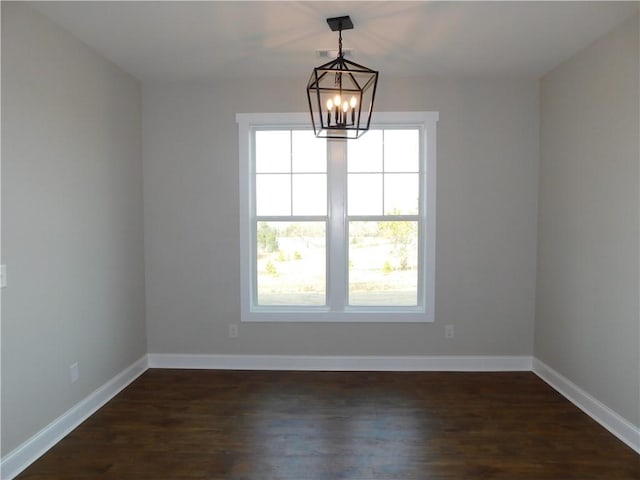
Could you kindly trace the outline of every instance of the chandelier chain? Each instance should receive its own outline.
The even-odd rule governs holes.
[[[340,24],[339,33],[339,44],[338,57],[341,61],[343,59],[342,38],[342,24]],[[342,90],[342,73],[338,71],[335,75],[335,79],[334,81],[335,85],[339,85],[340,90]]]

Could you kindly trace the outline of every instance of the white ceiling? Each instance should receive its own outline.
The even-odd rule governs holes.
[[[337,34],[329,30],[325,18],[349,14],[355,29],[343,33],[345,47],[353,50],[352,60],[378,70],[385,76],[508,77],[539,77],[637,12],[640,2],[506,2],[364,1],[344,2],[274,1],[178,2],[160,1],[126,2],[71,1],[67,2],[34,2],[34,7],[143,82],[194,80],[248,76],[307,76],[313,67],[326,62],[315,54],[318,49],[337,49]]]

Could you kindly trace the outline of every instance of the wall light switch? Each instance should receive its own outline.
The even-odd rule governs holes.
[[[445,325],[445,338],[453,338],[454,336],[454,326],[452,325]]]
[[[79,378],[79,371],[78,364],[77,362],[70,365],[70,377],[71,383],[75,383]]]
[[[0,265],[0,288],[3,288],[7,286],[7,272],[6,265]]]

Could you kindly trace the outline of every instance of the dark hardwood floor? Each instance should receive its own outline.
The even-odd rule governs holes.
[[[351,479],[365,480],[384,479],[456,480],[475,479],[545,480],[592,479],[620,480],[640,478],[640,457],[532,373],[399,373],[195,371],[189,370],[149,370],[20,475],[19,479],[252,479],[322,480]]]

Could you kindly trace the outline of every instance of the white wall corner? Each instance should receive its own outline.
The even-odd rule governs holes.
[[[533,358],[533,372],[552,387],[623,442],[640,454],[640,428],[625,419],[565,377],[537,358]]]
[[[148,356],[146,354],[89,395],[4,457],[0,460],[0,479],[5,480],[11,480],[41,456],[126,387],[148,369]]]

